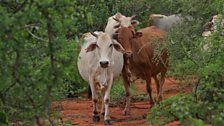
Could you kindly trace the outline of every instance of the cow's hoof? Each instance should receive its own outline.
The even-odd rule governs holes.
[[[153,106],[154,105],[154,101],[152,99],[151,101],[150,99],[149,104]]]
[[[112,125],[112,120],[110,119],[108,119],[104,121],[105,125]]]
[[[130,115],[130,111],[123,111],[123,113],[125,116]]]
[[[105,112],[101,112],[101,115],[104,116],[105,114]]]
[[[94,122],[99,122],[100,120],[100,116],[98,115],[93,115],[92,119],[93,119]]]
[[[158,104],[161,100],[162,102],[163,97],[162,99],[162,96],[159,96],[157,100]]]

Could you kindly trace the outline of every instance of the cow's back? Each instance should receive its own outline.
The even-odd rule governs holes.
[[[169,15],[171,16],[167,16],[160,19],[157,19],[153,21],[153,25],[160,29],[164,31],[169,31],[174,25],[178,24],[181,20],[181,18],[179,16],[175,15]]]
[[[142,33],[142,37],[140,38],[142,43],[142,44],[156,42],[161,42],[165,39],[165,35],[164,32],[163,32],[159,29],[154,26],[150,26],[150,27],[143,28],[138,30],[138,32],[141,32]]]
[[[140,76],[144,79],[142,76],[148,72],[152,72],[153,75],[157,74],[162,71],[163,71],[164,67],[165,67],[163,63],[159,62],[157,65],[154,60],[156,58],[158,58],[158,56],[155,56],[155,50],[156,46],[158,46],[162,43],[163,43],[165,38],[165,34],[160,30],[154,26],[150,26],[152,27],[148,27],[138,30],[138,32],[142,32],[142,37],[133,40],[133,58],[131,67],[132,71],[138,75],[135,76]],[[163,57],[165,61],[163,62],[166,62],[167,57],[167,53],[165,50],[165,53],[162,53],[162,59]]]
[[[165,46],[165,37],[166,37],[164,32],[157,28],[153,26],[149,27],[148,27],[138,30],[140,31],[144,34],[143,35],[141,38],[142,43],[147,45],[145,49],[147,53],[147,56],[148,54],[150,59],[152,70],[152,74],[158,74],[159,72],[166,71],[168,64],[168,51],[166,47]]]

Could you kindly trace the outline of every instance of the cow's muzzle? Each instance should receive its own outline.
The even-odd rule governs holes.
[[[103,68],[107,68],[109,64],[109,61],[100,61],[100,66]]]

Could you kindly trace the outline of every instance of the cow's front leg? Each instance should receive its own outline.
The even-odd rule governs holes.
[[[90,87],[92,92],[92,96],[93,106],[93,113],[92,120],[95,122],[99,122],[100,120],[100,115],[99,115],[97,103],[98,103],[98,99],[95,86],[94,80],[91,78],[89,78]]]
[[[105,92],[104,99],[105,110],[104,119],[105,125],[111,125],[112,123],[112,121],[109,115],[109,103],[110,93],[112,85],[113,80],[113,76],[111,74],[110,79],[108,82],[108,86]]]
[[[122,75],[124,83],[125,91],[126,95],[125,93],[126,98],[125,103],[126,101],[124,112],[123,110],[124,115],[130,115],[130,98],[131,94],[130,93],[130,84],[127,74],[126,67],[125,65],[122,71]]]
[[[105,111],[104,100],[105,93],[105,89],[103,89],[101,93],[101,97],[102,95],[101,100],[102,100],[101,107],[101,114],[104,116],[105,115]]]

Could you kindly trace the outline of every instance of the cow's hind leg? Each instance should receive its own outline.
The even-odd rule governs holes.
[[[149,76],[146,80],[146,88],[149,95],[149,102],[152,106],[154,103],[152,96],[151,82],[151,76]]]
[[[156,101],[158,102],[159,100],[159,96],[160,92],[159,94],[160,90],[160,83],[156,75],[152,77],[154,78],[156,85],[157,93],[157,97]]]
[[[161,75],[159,83],[160,86],[159,87],[158,102],[159,101],[163,100],[162,99],[163,90],[162,92],[163,85],[165,81],[165,72],[162,72]]]
[[[124,112],[123,110],[124,115],[130,115],[130,94],[131,96],[130,91],[130,83],[128,79],[127,70],[126,72],[125,65],[122,71],[122,75],[124,83],[126,99],[125,102],[126,102]]]

